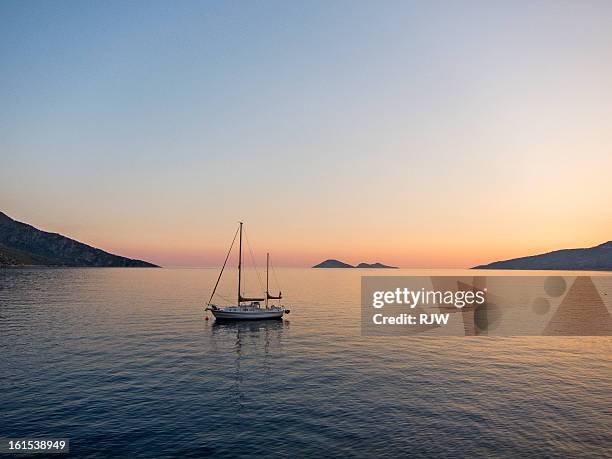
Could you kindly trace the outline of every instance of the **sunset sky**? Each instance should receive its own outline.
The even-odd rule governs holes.
[[[0,210],[17,219],[126,256],[141,258],[167,266],[211,266],[220,264],[239,220],[246,221],[249,239],[260,256],[270,249],[279,265],[308,266],[330,257],[350,262],[379,261],[404,267],[467,267],[480,263],[569,247],[586,247],[612,240],[612,1],[478,1],[172,2],[31,2],[3,0],[0,6]]]

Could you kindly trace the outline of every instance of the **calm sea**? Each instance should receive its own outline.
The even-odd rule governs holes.
[[[360,337],[360,271],[280,269],[276,273],[291,312],[285,321],[224,324],[206,321],[203,307],[218,272],[211,269],[0,269],[0,366],[1,372],[0,437],[69,437],[71,455],[79,457],[149,457],[254,456],[277,457],[348,456],[369,458],[381,456],[558,457],[612,457],[612,337],[553,338],[549,337],[498,338],[476,337]],[[221,286],[221,295],[233,298],[236,292],[230,275]],[[256,276],[250,276],[248,288],[259,286]],[[414,271],[396,271],[392,274],[418,274]]]

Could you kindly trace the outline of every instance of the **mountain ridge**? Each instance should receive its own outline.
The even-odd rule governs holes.
[[[601,271],[612,271],[612,241],[608,241],[598,245],[588,248],[562,249],[540,254],[498,261],[473,267],[472,269],[484,269],[551,270],[578,270]]]
[[[112,254],[103,250],[80,242],[57,233],[53,233],[41,230],[29,224],[17,221],[0,211],[0,266],[36,266],[59,267],[158,267],[157,265],[144,261]]]

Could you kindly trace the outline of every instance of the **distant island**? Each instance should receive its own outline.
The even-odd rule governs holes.
[[[354,268],[377,269],[398,269],[397,267],[389,266],[377,262],[372,264],[364,263],[360,263],[356,266],[351,265],[338,260],[332,259],[328,259],[312,267],[313,268]]]
[[[602,271],[612,271],[612,240],[600,245],[589,248],[565,249],[555,251],[543,254],[518,258],[507,260],[494,262],[489,264],[477,266],[471,269],[545,270],[579,270]]]
[[[115,255],[79,242],[59,234],[46,232],[24,223],[14,220],[0,211],[0,266],[34,266],[57,267],[159,267],[148,262]]]

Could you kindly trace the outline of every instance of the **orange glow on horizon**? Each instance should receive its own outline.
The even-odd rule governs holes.
[[[399,249],[386,248],[378,250],[366,249],[360,251],[341,249],[319,249],[315,251],[303,252],[289,248],[281,248],[271,253],[273,264],[280,267],[310,267],[327,259],[335,259],[354,265],[363,262],[369,263],[378,262],[402,268],[466,268],[497,261],[544,253],[565,248],[591,247],[605,242],[603,239],[582,244],[570,244],[563,246],[554,246],[550,244],[515,244],[502,247],[466,246],[462,248],[442,247],[438,246],[436,250],[428,250],[426,246],[416,247],[405,246]],[[227,247],[212,249],[199,248],[192,250],[185,248],[176,249],[168,248],[163,249],[142,247],[134,248],[119,245],[104,247],[107,251],[132,258],[143,259],[167,267],[217,267],[221,265],[227,253]],[[255,263],[259,266],[265,266],[265,251],[254,248]],[[228,261],[228,266],[236,266],[237,251],[234,249]],[[252,265],[250,254],[244,251],[243,260],[247,266]],[[103,244],[91,243],[95,246],[103,247]]]

